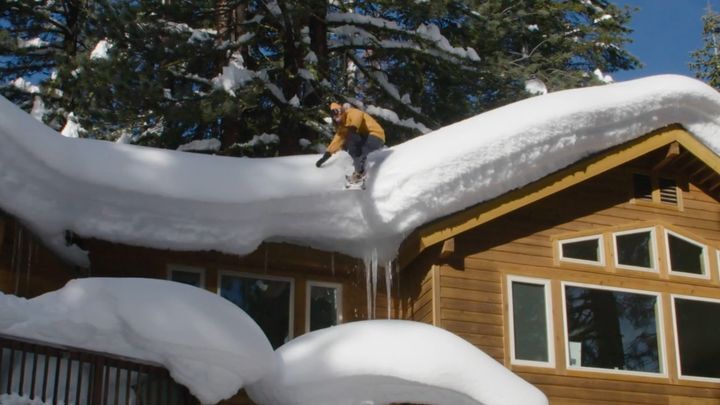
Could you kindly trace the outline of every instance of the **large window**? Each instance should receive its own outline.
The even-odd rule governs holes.
[[[680,376],[688,378],[701,379],[711,378],[716,379],[720,378],[720,345],[718,341],[720,334],[720,300],[701,300],[689,297],[674,296],[674,315],[678,354],[678,361],[680,368]]]
[[[560,250],[560,258],[565,261],[569,261],[583,263],[599,265],[604,265],[603,242],[602,234],[593,236],[562,240],[559,242]]]
[[[201,288],[205,288],[204,273],[204,269],[195,267],[174,265],[170,265],[168,268],[168,279],[174,281],[190,285]]]
[[[707,252],[707,248],[703,245],[692,240],[670,231],[666,231],[666,241],[668,249],[668,261],[670,265],[670,271],[677,274],[709,278]]]
[[[554,366],[554,357],[552,347],[552,321],[549,300],[550,283],[546,280],[541,280],[522,278],[509,278],[510,296],[510,314],[511,336],[512,340],[511,349],[513,363],[518,364],[545,366]]]
[[[631,372],[665,374],[661,356],[661,338],[658,325],[660,307],[658,295],[633,291],[609,289],[592,286],[565,284],[564,289],[566,328],[566,339],[568,354],[568,368],[589,368],[615,370]]]
[[[307,285],[306,298],[306,331],[312,331],[336,325],[340,323],[342,319],[342,285],[335,283],[330,283],[314,282],[310,281]]]
[[[648,228],[646,229],[618,232],[614,234],[615,258],[617,267],[640,270],[648,270],[652,271],[657,270],[654,237],[655,233],[654,228]]]
[[[257,322],[268,338],[273,348],[277,348],[292,338],[293,296],[293,280],[288,278],[272,277],[268,276],[258,277],[254,275],[242,274],[220,274],[219,294],[234,303],[242,309]]]

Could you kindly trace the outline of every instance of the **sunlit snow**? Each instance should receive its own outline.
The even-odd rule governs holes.
[[[276,357],[269,342],[257,324],[244,312],[229,301],[205,290],[183,284],[162,280],[123,278],[90,278],[71,281],[62,289],[28,300],[0,293],[0,329],[2,333],[42,341],[152,361],[164,365],[176,381],[188,387],[193,394],[204,403],[214,403],[232,396],[241,388],[274,371]]]
[[[714,151],[720,151],[720,95],[710,87],[694,79],[669,75],[588,88],[557,92],[530,98],[471,118],[372,154],[369,159],[368,190],[350,193],[343,188],[344,176],[353,170],[348,154],[339,152],[321,168],[314,167],[319,155],[256,159],[209,156],[84,139],[63,138],[4,99],[0,99],[0,208],[22,220],[54,250],[82,265],[87,263],[82,251],[65,243],[66,229],[83,236],[133,245],[180,250],[213,250],[243,255],[252,252],[264,240],[285,241],[343,253],[360,258],[377,249],[380,264],[395,258],[401,240],[419,225],[518,188],[590,155],[672,123],[680,123]]]
[[[305,334],[285,344],[277,350],[280,365],[275,372],[247,388],[250,397],[258,403],[265,405],[332,405],[410,403],[468,405],[542,405],[548,403],[545,395],[468,342],[445,330],[421,323],[397,320],[375,320],[349,323]]]

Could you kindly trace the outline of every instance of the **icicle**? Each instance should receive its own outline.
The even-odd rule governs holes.
[[[332,252],[331,255],[331,271],[334,278],[335,276],[335,263],[334,252]]]
[[[392,276],[392,272],[393,260],[389,260],[385,268],[385,281],[386,285],[387,303],[387,319],[391,319],[392,298],[391,297]]]
[[[21,259],[23,240],[23,231],[20,226],[16,225],[16,234],[13,255],[11,266],[15,273],[15,295],[20,296],[20,276],[22,264],[21,263],[22,257]]]
[[[365,267],[366,288],[367,308],[367,319],[372,319],[372,296],[371,279],[370,262],[370,258],[366,257],[364,261]]]
[[[266,243],[264,251],[264,271],[267,275],[268,269],[268,247]]]
[[[376,314],[377,279],[378,256],[377,249],[373,249],[370,253],[365,255],[364,262],[365,268],[366,284],[368,319],[374,319]]]
[[[25,284],[26,294],[29,289],[30,279],[30,277],[32,266],[33,251],[34,245],[32,237],[28,242],[28,258],[26,268],[26,286]]]
[[[373,311],[372,318],[374,319],[376,318],[377,296],[378,267],[377,249],[373,249],[372,257],[371,261],[372,283],[372,291],[373,295],[372,299],[373,303]]]

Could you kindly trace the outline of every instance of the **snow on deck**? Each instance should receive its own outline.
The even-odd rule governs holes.
[[[242,255],[252,252],[264,240],[286,241],[365,258],[374,250],[382,264],[393,258],[404,236],[422,224],[518,188],[599,151],[620,144],[669,124],[680,123],[716,153],[720,152],[720,94],[700,81],[681,76],[665,75],[608,85],[558,92],[527,99],[459,122],[371,155],[367,191],[343,191],[343,176],[353,169],[346,153],[337,154],[320,170],[313,165],[318,156],[299,156],[258,159],[209,156],[61,136],[5,100],[0,98],[0,208],[21,219],[54,250],[82,265],[87,259],[83,251],[65,245],[64,232],[68,229],[84,237],[93,237],[119,243],[177,250],[214,250]]]
[[[164,365],[176,381],[186,386],[202,403],[209,404],[231,397],[242,387],[255,382],[276,369],[277,358],[269,342],[260,328],[246,313],[229,301],[205,290],[183,284],[164,280],[125,278],[88,278],[70,281],[65,287],[29,300],[0,293],[0,331],[9,335],[152,361]]]
[[[247,392],[255,402],[265,405],[286,405],[295,404],[330,405],[416,403],[466,405],[547,405],[548,401],[542,392],[463,339],[445,330],[424,323],[396,320],[369,320],[349,323],[308,333],[288,342],[277,350],[280,366],[258,382],[247,387]]]

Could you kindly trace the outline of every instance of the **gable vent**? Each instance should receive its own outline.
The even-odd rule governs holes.
[[[652,186],[651,177],[647,175],[641,174],[633,174],[633,193],[634,198],[643,200],[647,200],[652,201]]]
[[[664,178],[659,178],[658,180],[660,191],[660,202],[668,204],[677,205],[678,201],[677,188],[676,180]]]

